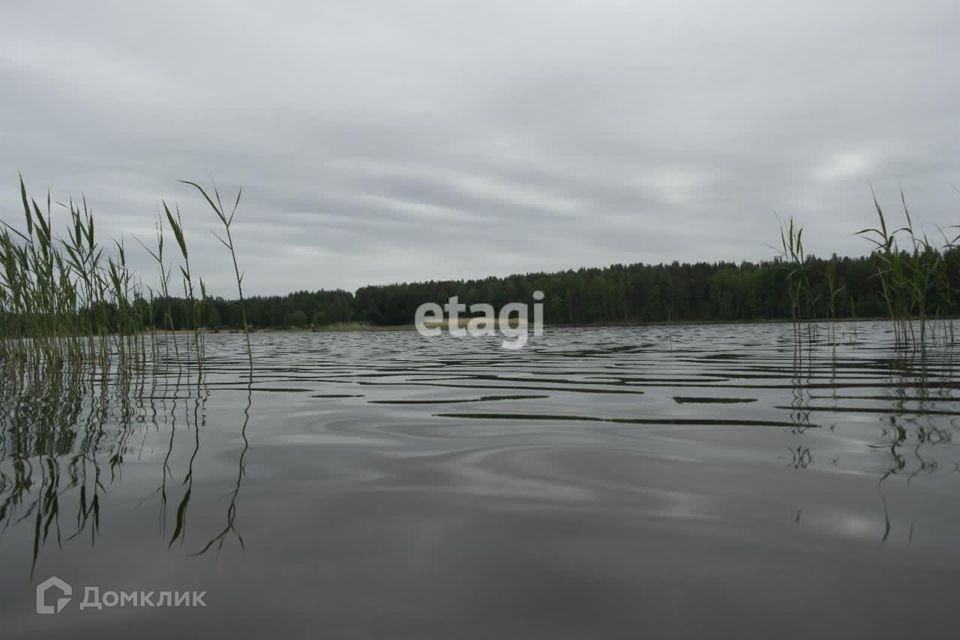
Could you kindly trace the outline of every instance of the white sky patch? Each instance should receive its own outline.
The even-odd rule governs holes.
[[[578,200],[542,190],[526,185],[521,181],[508,181],[497,177],[472,173],[455,171],[448,168],[385,163],[381,161],[367,161],[356,159],[331,162],[332,167],[374,175],[415,178],[427,183],[433,183],[496,203],[510,204],[529,209],[567,214],[576,211],[583,204]]]
[[[116,55],[98,48],[95,42],[67,48],[52,47],[43,41],[37,42],[14,41],[5,43],[0,49],[0,60],[11,69],[22,73],[44,77],[50,91],[59,94],[75,92],[78,97],[83,97],[97,103],[156,101],[175,94],[179,84],[169,79],[162,79],[129,57]]]
[[[814,172],[818,180],[826,181],[855,180],[867,180],[878,164],[878,157],[869,151],[861,150],[852,150],[834,154],[820,167]]]
[[[654,192],[662,200],[670,204],[679,205],[689,204],[700,195],[706,181],[702,176],[696,173],[679,169],[657,169],[645,172],[642,177],[643,184]]]
[[[579,203],[575,200],[515,184],[481,176],[460,176],[452,179],[452,184],[467,193],[482,196],[491,200],[514,204],[530,209],[566,214],[574,213],[579,208]]]
[[[407,216],[440,222],[451,222],[477,220],[478,217],[467,212],[433,204],[371,194],[362,194],[354,197],[361,205],[366,202],[384,206],[396,212],[400,218]]]

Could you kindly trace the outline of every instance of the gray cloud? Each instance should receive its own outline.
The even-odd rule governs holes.
[[[860,254],[868,247],[851,233],[872,221],[871,187],[894,209],[901,186],[926,229],[954,223],[960,198],[950,185],[960,180],[960,85],[957,67],[960,12],[955,2],[643,2],[539,0],[500,2],[298,2],[32,3],[7,1],[0,27],[0,215],[18,222],[17,170],[39,191],[51,186],[59,199],[86,193],[108,234],[150,236],[160,198],[180,203],[200,269],[216,291],[229,295],[230,273],[200,200],[176,179],[216,179],[226,191],[245,186],[237,237],[251,292],[265,293],[421,279],[468,277],[636,261],[754,259],[770,256],[780,216],[795,215],[805,226],[812,251]]]

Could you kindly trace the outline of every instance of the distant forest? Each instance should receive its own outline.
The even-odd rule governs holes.
[[[468,305],[485,301],[498,309],[508,302],[532,303],[532,292],[544,291],[544,319],[547,324],[627,323],[636,322],[765,320],[791,319],[791,305],[787,283],[794,265],[779,259],[765,262],[637,264],[487,278],[478,280],[435,281],[362,287],[355,294],[342,290],[300,291],[281,296],[256,297],[247,299],[247,318],[252,328],[302,328],[354,322],[385,326],[412,324],[417,306],[425,302],[445,303],[452,295]],[[804,315],[809,318],[880,317],[888,313],[878,272],[882,266],[876,254],[858,258],[807,258],[804,263],[810,293]],[[237,301],[208,297],[203,304],[204,325],[211,328],[242,328],[240,306]],[[950,248],[943,255],[951,291],[960,288],[960,249]],[[941,315],[957,315],[960,311],[957,300],[936,299],[935,291],[928,308]],[[176,326],[187,326],[192,312],[187,300],[170,300]],[[154,300],[155,325],[162,327],[167,301]]]

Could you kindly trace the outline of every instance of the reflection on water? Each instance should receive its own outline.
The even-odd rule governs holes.
[[[160,536],[173,526],[167,545],[171,547],[185,538],[195,476],[203,473],[195,467],[208,417],[207,406],[210,394],[202,368],[184,368],[168,360],[134,368],[114,366],[110,369],[9,365],[0,377],[0,401],[5,410],[0,415],[0,532],[17,525],[32,526],[32,569],[45,545],[54,540],[59,548],[84,534],[95,545],[110,487],[121,481],[125,464],[139,464],[151,437],[165,445],[157,488],[143,502],[155,497],[159,513],[158,524]],[[242,543],[242,538],[235,528],[236,504],[244,473],[244,460],[249,444],[246,437],[253,397],[252,372],[248,370],[243,420],[236,428],[243,442],[238,461],[238,476],[226,513],[226,526],[196,552],[201,555],[233,534]],[[189,450],[183,468],[176,468],[175,450]],[[168,506],[176,507],[168,518]]]
[[[248,368],[241,335],[209,335],[203,370],[158,360],[133,371],[7,368],[0,377],[0,584],[0,623],[25,632],[46,629],[32,616],[32,584],[54,574],[84,584],[209,590],[210,612],[170,612],[167,620],[139,610],[160,630],[188,621],[244,635],[276,628],[294,631],[315,620],[350,635],[451,635],[485,637],[498,633],[582,637],[582,630],[665,629],[679,635],[708,632],[743,619],[731,602],[752,602],[761,608],[750,629],[774,631],[798,600],[817,614],[799,623],[795,634],[823,632],[833,623],[850,632],[892,633],[918,623],[903,614],[879,622],[869,613],[872,605],[904,611],[936,591],[938,576],[959,577],[960,515],[953,506],[960,475],[960,452],[953,441],[960,417],[952,346],[912,353],[896,350],[887,325],[862,323],[823,330],[798,348],[789,324],[553,329],[521,351],[504,351],[494,339],[423,338],[408,332],[254,334],[255,370]],[[133,623],[83,618],[90,630],[131,630]],[[949,611],[926,610],[919,629],[945,622]],[[909,583],[910,592],[881,585]]]

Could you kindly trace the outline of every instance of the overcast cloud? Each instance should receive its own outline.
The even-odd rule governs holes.
[[[901,186],[924,228],[960,223],[960,144],[960,5],[955,0],[898,2],[857,1],[777,2],[557,0],[270,2],[34,2],[5,0],[0,24],[0,216],[20,224],[17,171],[38,194],[50,187],[57,199],[85,193],[107,234],[150,236],[161,197],[181,205],[200,270],[218,293],[230,294],[228,260],[210,233],[212,217],[179,179],[216,180],[224,191],[245,187],[236,236],[251,293],[264,293],[416,280],[470,277],[630,262],[757,259],[771,256],[780,217],[792,215],[804,223],[810,251],[862,254],[868,247],[852,233],[873,221],[869,186],[893,209]]]

